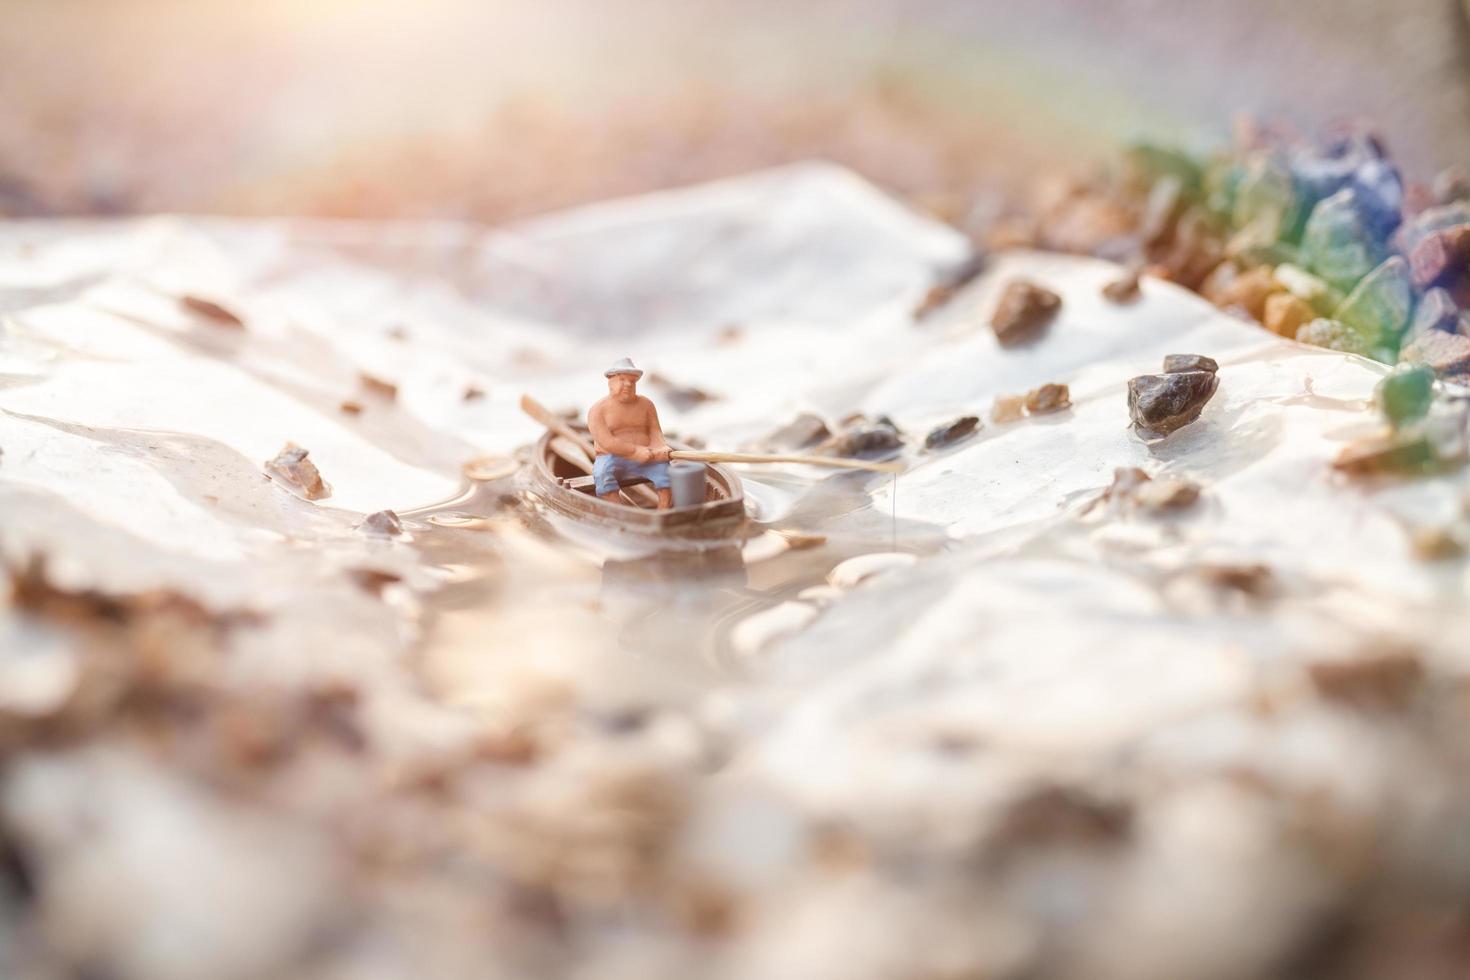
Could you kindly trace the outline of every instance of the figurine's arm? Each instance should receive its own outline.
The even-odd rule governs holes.
[[[648,451],[646,447],[642,447],[614,435],[605,422],[601,406],[596,406],[588,413],[588,425],[598,448],[621,457],[635,459],[641,462],[647,462],[646,458],[640,458],[640,451],[647,455]]]
[[[671,450],[662,431],[656,409],[651,400],[647,400],[649,415],[649,447],[652,452],[653,461],[669,462]]]

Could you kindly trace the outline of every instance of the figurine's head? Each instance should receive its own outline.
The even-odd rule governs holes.
[[[628,403],[637,399],[636,385],[643,372],[634,366],[630,358],[622,358],[606,371],[610,396],[621,402]]]
[[[636,375],[621,373],[608,376],[608,387],[610,395],[617,401],[628,403],[636,400],[637,396],[636,388],[638,379]]]

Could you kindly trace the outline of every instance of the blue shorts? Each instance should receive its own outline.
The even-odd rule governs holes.
[[[617,491],[622,483],[640,477],[647,478],[656,489],[666,489],[670,487],[668,462],[638,463],[631,459],[610,454],[597,455],[593,470],[596,493],[600,496]]]

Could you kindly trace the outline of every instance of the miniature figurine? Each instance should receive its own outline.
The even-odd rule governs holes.
[[[588,412],[588,425],[594,440],[596,456],[593,472],[596,493],[602,500],[616,502],[622,484],[640,477],[647,479],[657,491],[658,509],[669,509],[672,503],[669,472],[670,449],[663,435],[655,407],[649,399],[637,393],[636,385],[643,373],[625,356],[604,372],[608,380],[609,395],[595,403]]]

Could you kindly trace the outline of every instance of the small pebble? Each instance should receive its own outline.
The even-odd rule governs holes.
[[[357,586],[372,596],[381,597],[388,586],[396,584],[402,581],[402,577],[396,573],[372,568],[352,568],[348,570],[348,575]]]
[[[1268,297],[1265,306],[1263,323],[1267,329],[1281,336],[1294,339],[1301,326],[1315,318],[1317,314],[1311,305],[1296,295],[1289,293],[1278,293]]]
[[[985,260],[983,252],[975,252],[958,267],[943,274],[912,312],[915,320],[923,319],[948,304],[956,294],[977,277],[984,268]]]
[[[1199,500],[1201,489],[1198,484],[1183,478],[1164,477],[1156,480],[1150,480],[1137,487],[1133,494],[1133,498],[1142,509],[1158,512],[1184,509]]]
[[[762,442],[778,448],[800,449],[814,445],[830,437],[831,433],[828,427],[820,417],[811,413],[802,413],[791,422],[765,437]]]
[[[180,303],[186,309],[191,312],[204,317],[220,325],[239,329],[245,326],[243,319],[218,303],[193,295],[185,295],[180,298]]]
[[[1121,305],[1131,304],[1141,298],[1140,277],[1142,271],[1140,267],[1134,266],[1126,270],[1122,276],[1105,284],[1102,289],[1102,295],[1110,302]]]
[[[1422,432],[1404,433],[1395,432],[1362,438],[1347,445],[1338,455],[1332,464],[1334,468],[1349,475],[1362,476],[1385,474],[1411,474],[1423,472],[1435,463],[1435,453],[1429,440]]]
[[[385,536],[397,536],[403,534],[403,527],[400,519],[394,511],[386,509],[372,514],[366,518],[361,526],[364,531],[374,534]]]
[[[1462,557],[1466,551],[1464,543],[1449,528],[1441,527],[1421,527],[1413,529],[1410,535],[1410,543],[1416,557],[1425,561],[1438,561]]]
[[[1403,253],[1411,255],[1426,238],[1433,234],[1459,226],[1470,225],[1470,201],[1456,201],[1447,204],[1426,209],[1417,215],[1400,229],[1397,236],[1398,246]]]
[[[1239,307],[1259,322],[1263,319],[1266,300],[1270,296],[1281,291],[1283,287],[1275,279],[1270,268],[1263,266],[1257,266],[1242,273],[1217,292],[1214,302],[1222,308]]]
[[[1418,656],[1410,652],[1392,650],[1354,658],[1313,663],[1308,668],[1308,674],[1321,697],[1360,710],[1396,710],[1407,706],[1420,689],[1424,673],[1423,666]]]
[[[1069,408],[1071,404],[1068,386],[1063,384],[1047,383],[1027,393],[1025,397],[1025,406],[1028,413],[1036,415],[1053,413]]]
[[[715,395],[696,387],[678,383],[655,372],[651,372],[647,378],[647,382],[660,398],[668,401],[680,411],[688,411],[702,404],[717,399]]]
[[[1128,386],[1130,415],[1135,432],[1146,438],[1161,438],[1196,420],[1218,387],[1218,378],[1215,373],[1206,371],[1187,371],[1178,373],[1140,376],[1129,380]]]
[[[1428,234],[1408,256],[1414,285],[1421,290],[1435,286],[1451,285],[1463,275],[1467,261],[1470,257],[1470,226],[1462,225]]]
[[[1330,318],[1318,318],[1299,327],[1295,339],[1300,342],[1333,350],[1371,356],[1373,349],[1361,334]]]
[[[339,407],[340,411],[347,415],[356,416],[360,415],[363,410],[363,406],[357,401],[347,400],[340,403]]]
[[[1206,371],[1213,374],[1218,372],[1219,367],[1217,361],[1207,356],[1194,354],[1171,354],[1164,357],[1162,370],[1164,374],[1178,373],[1188,371]]]
[[[1061,306],[1061,299],[1056,293],[1028,281],[1016,280],[1008,284],[991,319],[991,325],[1000,344],[1006,346],[1027,340],[1052,321]]]
[[[264,464],[268,474],[284,483],[308,500],[317,500],[330,496],[331,489],[322,479],[317,467],[308,458],[308,450],[289,442],[274,459]]]
[[[1269,566],[1259,563],[1222,563],[1202,566],[1198,570],[1203,580],[1217,588],[1237,592],[1257,598],[1266,597],[1275,590],[1275,577]]]
[[[395,400],[399,389],[396,385],[367,373],[359,373],[359,379],[362,389],[372,395],[387,400]]]
[[[902,436],[890,421],[881,419],[869,425],[859,425],[830,438],[817,451],[830,455],[853,457],[884,454],[902,447]]]
[[[991,411],[991,419],[993,423],[1002,424],[1021,420],[1025,413],[1025,395],[1003,395],[996,398]]]
[[[929,433],[925,440],[925,448],[934,449],[944,447],[959,441],[974,433],[979,425],[979,419],[974,416],[964,416],[956,420],[936,428]]]
[[[1402,350],[1400,355],[1402,363],[1426,365],[1438,374],[1460,374],[1470,371],[1470,338],[1457,333],[1448,333],[1441,331],[1429,331],[1420,334]]]

